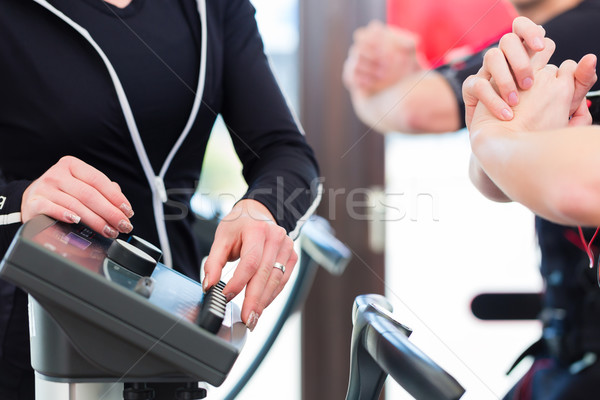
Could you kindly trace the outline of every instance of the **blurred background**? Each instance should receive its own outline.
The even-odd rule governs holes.
[[[361,124],[355,115],[341,80],[342,68],[355,29],[375,18],[385,21],[385,0],[302,0],[251,0],[257,10],[257,20],[275,73],[293,109],[297,114],[316,153],[324,180],[324,195],[318,214],[330,221],[338,238],[352,250],[353,259],[344,274],[338,278],[319,271],[303,311],[289,321],[270,354],[239,399],[341,399],[345,396],[348,378],[352,301],[357,294],[382,293],[393,303],[397,319],[414,330],[411,340],[459,381],[467,390],[465,399],[499,399],[527,367],[526,363],[508,377],[504,374],[519,354],[539,337],[541,327],[535,322],[482,322],[471,315],[470,302],[479,292],[527,292],[541,290],[532,214],[519,205],[493,203],[485,199],[472,187],[467,175],[469,144],[466,132],[414,136],[394,132],[384,136]],[[235,155],[226,128],[219,122],[211,138],[196,202],[196,211],[209,217],[218,210],[227,211],[246,187],[240,176],[241,166]],[[412,398],[392,382],[387,382],[386,399]],[[252,336],[262,335],[260,329],[271,316],[268,309]],[[236,379],[236,370],[225,385]]]

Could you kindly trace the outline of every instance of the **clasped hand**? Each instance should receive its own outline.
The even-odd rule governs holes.
[[[480,132],[482,127],[491,124],[516,132],[537,131],[592,123],[585,101],[585,95],[596,80],[595,68],[596,56],[589,54],[585,56],[577,63],[571,60],[564,61],[558,68],[547,63],[555,50],[555,43],[550,39],[544,37],[545,32],[542,27],[523,17],[517,17],[513,24],[513,32],[503,36],[498,47],[490,50],[485,54],[483,66],[476,75],[469,76],[463,85],[463,96],[466,108],[466,124],[472,136]]]
[[[350,91],[367,96],[373,95],[380,91],[389,87],[411,73],[422,70],[418,57],[417,46],[417,36],[410,32],[397,28],[385,25],[378,21],[373,21],[366,26],[357,29],[353,36],[354,41],[350,48],[344,65],[343,76],[344,84]]]

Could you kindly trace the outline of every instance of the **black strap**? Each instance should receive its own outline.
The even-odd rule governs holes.
[[[542,337],[532,344],[522,353],[517,358],[506,373],[508,375],[528,356],[538,357],[542,355],[547,354],[547,350],[546,343]]]

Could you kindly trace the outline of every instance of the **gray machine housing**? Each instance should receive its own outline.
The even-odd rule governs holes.
[[[20,287],[30,294],[30,331],[33,368],[47,380],[59,382],[73,382],[204,381],[217,386],[223,382],[237,358],[245,340],[246,329],[239,319],[239,310],[229,307],[225,322],[215,335],[200,327],[194,322],[202,307],[203,292],[200,284],[159,263],[152,276],[155,288],[148,299],[132,290],[136,280],[141,277],[106,259],[106,252],[112,241],[97,234],[83,237],[89,243],[83,252],[79,235],[72,233],[85,227],[61,223],[41,215],[28,222],[20,229],[0,266],[0,277]],[[111,279],[108,275],[117,273],[119,279]],[[173,298],[172,293],[180,294],[182,298]],[[86,265],[92,259],[94,267]],[[114,272],[106,274],[106,267]]]

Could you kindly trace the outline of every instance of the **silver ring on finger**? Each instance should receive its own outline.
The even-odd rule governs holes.
[[[278,262],[275,262],[274,266],[272,267],[278,269],[284,274],[285,274],[285,266],[282,264]]]

